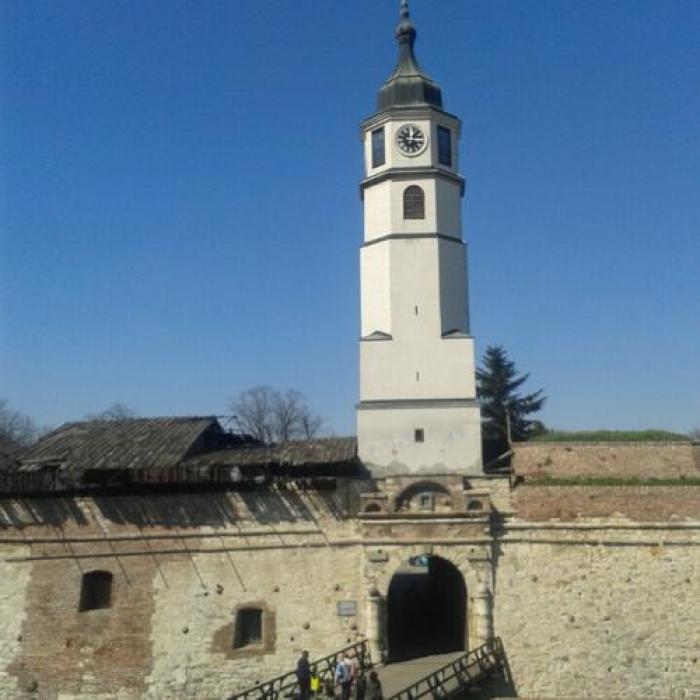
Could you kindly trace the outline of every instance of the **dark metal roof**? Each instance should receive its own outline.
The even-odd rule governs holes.
[[[135,418],[116,420],[101,420],[67,423],[43,437],[39,442],[22,454],[19,460],[19,471],[33,471],[49,467],[57,467],[65,474],[76,474],[91,470],[109,469],[114,470],[158,469],[173,467],[192,453],[205,434],[224,435],[223,430],[215,417]]]
[[[442,109],[442,96],[440,88],[426,75],[421,71],[414,53],[414,45],[417,33],[415,27],[409,17],[408,0],[401,0],[400,9],[400,19],[395,31],[395,35],[399,48],[399,54],[396,68],[379,90],[377,104],[379,112],[393,107],[431,105]]]
[[[345,437],[343,438],[326,438],[291,441],[277,445],[243,445],[196,455],[186,460],[186,466],[259,467],[275,466],[284,467],[303,467],[346,465],[355,462],[357,458],[357,442],[355,437]]]

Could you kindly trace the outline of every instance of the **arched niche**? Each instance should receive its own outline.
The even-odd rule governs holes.
[[[411,484],[398,494],[395,500],[395,511],[400,512],[423,512],[427,511],[448,512],[452,510],[452,498],[448,489],[440,483],[427,480]]]

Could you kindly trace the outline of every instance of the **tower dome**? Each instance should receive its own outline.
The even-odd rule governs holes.
[[[378,110],[382,111],[394,107],[425,105],[431,105],[442,109],[442,96],[440,88],[426,75],[421,71],[414,53],[414,45],[417,32],[409,17],[408,0],[401,0],[399,14],[399,23],[396,28],[395,35],[399,48],[398,62],[396,68],[379,90],[377,104]]]

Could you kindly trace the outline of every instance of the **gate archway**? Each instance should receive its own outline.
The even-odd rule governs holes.
[[[392,662],[429,655],[466,649],[467,592],[465,581],[459,569],[447,559],[433,555],[422,555],[411,558],[396,570],[390,581],[387,599],[387,624],[388,660]]]

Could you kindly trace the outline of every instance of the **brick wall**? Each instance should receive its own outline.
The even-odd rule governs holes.
[[[696,520],[700,517],[700,486],[544,486],[524,485],[515,489],[513,496],[515,510],[519,518],[535,521],[545,521],[553,518],[570,522],[578,518],[615,518],[620,517],[639,522],[657,521]]]
[[[554,477],[579,477],[654,478],[700,477],[700,446],[685,442],[529,442],[514,445],[513,467],[516,475],[528,478],[547,476]]]

